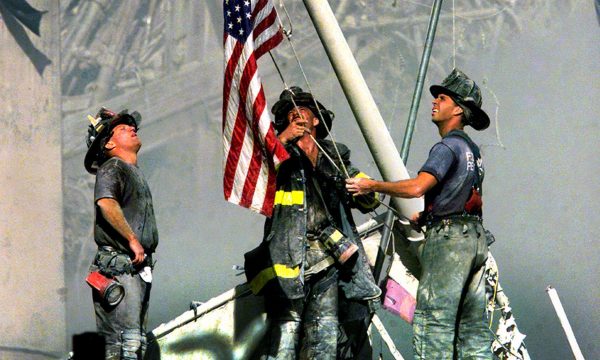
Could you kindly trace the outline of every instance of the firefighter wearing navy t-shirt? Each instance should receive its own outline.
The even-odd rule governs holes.
[[[489,117],[481,108],[482,100],[479,86],[456,68],[440,85],[431,86],[430,90],[434,98],[432,102],[432,121],[438,128],[442,140],[433,146],[426,161],[416,178],[394,182],[384,182],[367,179],[347,179],[347,189],[356,195],[365,194],[375,191],[403,198],[425,197],[426,208],[423,214],[414,216],[427,226],[425,241],[419,256],[422,270],[417,296],[417,305],[413,322],[415,355],[419,359],[491,359],[491,337],[486,322],[486,304],[483,272],[488,250],[486,239],[481,221],[482,211],[482,185],[484,172],[479,150],[463,130],[467,124],[477,130],[486,129],[489,125]]]
[[[138,152],[142,145],[137,133],[142,116],[136,112],[129,113],[125,110],[118,114],[102,107],[96,117],[88,116],[92,123],[88,129],[87,143],[88,149],[84,161],[85,169],[96,176],[94,195],[95,210],[94,239],[98,247],[87,281],[91,285],[98,333],[105,338],[105,360],[142,360],[147,346],[146,327],[152,279],[152,257],[159,240],[150,189],[138,164]]]

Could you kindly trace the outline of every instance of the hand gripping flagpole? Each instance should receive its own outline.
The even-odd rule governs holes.
[[[409,178],[409,175],[396,148],[359,68],[330,7],[326,0],[303,0],[309,14],[343,90],[377,166],[384,180],[389,181],[395,181]],[[423,199],[408,199],[392,198],[392,206],[408,219],[415,213],[423,210]],[[422,234],[414,232],[411,237],[422,238]]]
[[[575,338],[574,334],[567,317],[560,300],[557,291],[552,286],[548,286],[546,289],[552,303],[566,335],[572,351],[576,360],[584,360],[583,355]]]

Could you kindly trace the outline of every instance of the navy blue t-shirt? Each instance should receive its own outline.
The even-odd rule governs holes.
[[[153,253],[159,241],[150,189],[140,169],[136,166],[127,163],[114,156],[101,165],[97,173],[94,194],[94,203],[103,198],[111,198],[116,200],[122,209],[125,218],[147,253]],[[96,243],[100,246],[108,245],[126,253],[130,251],[127,240],[122,237],[103,217],[100,209],[96,206],[96,217],[94,235]]]
[[[467,141],[456,134],[461,130],[453,130],[431,149],[427,160],[419,172],[426,172],[434,176],[439,183],[425,195],[426,210],[430,216],[439,217],[463,213],[465,205],[471,194],[471,190],[477,178],[477,171],[479,171],[479,188],[483,182],[484,170],[481,158],[477,158],[475,154],[479,154],[479,148],[471,149]]]

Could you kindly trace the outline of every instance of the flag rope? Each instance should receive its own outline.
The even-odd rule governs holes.
[[[311,84],[310,83],[299,58],[292,40],[292,36],[293,32],[285,29],[280,16],[277,17],[287,41],[291,48],[296,62],[303,77],[307,87],[318,113],[316,114],[326,130],[327,134],[331,139],[337,156],[343,170],[343,174],[349,179],[349,176],[346,168],[343,162],[337,146],[336,141],[327,124],[323,119],[320,107],[314,96]],[[284,11],[288,20],[291,29],[293,29],[293,24],[286,8],[282,0],[280,0],[279,5]],[[278,66],[275,66],[282,80],[286,90],[290,91]],[[320,145],[311,137],[316,145],[324,152]],[[292,96],[292,101],[295,109],[297,110],[297,107]],[[272,57],[273,62],[277,63],[273,57]]]
[[[289,43],[296,61],[304,79],[316,107],[317,107],[319,119],[324,126],[333,143],[337,158],[340,162],[342,169],[339,168],[335,162],[316,140],[312,135],[308,134],[315,144],[325,156],[331,164],[335,167],[337,171],[344,175],[346,179],[350,178],[349,174],[342,159],[335,141],[334,137],[326,123],[323,119],[321,114],[321,110],[313,94],[312,88],[299,58],[292,40],[293,30],[293,24],[286,8],[282,0],[280,0],[279,5],[283,10],[289,23],[290,30],[287,30],[282,21],[281,16],[277,16],[282,31]],[[283,84],[285,89],[293,93],[290,89],[276,60],[271,51],[269,51],[270,57]],[[394,213],[397,218],[413,223],[415,223],[401,214],[395,209],[376,197],[375,199],[378,203]],[[374,210],[369,212],[371,218],[375,218],[379,214]],[[298,108],[292,95],[291,99],[294,107],[297,111]],[[414,230],[418,230],[416,226]]]

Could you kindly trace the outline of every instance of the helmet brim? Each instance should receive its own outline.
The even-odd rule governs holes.
[[[490,119],[486,112],[482,109],[473,101],[465,101],[462,96],[453,91],[452,91],[445,87],[440,85],[433,85],[430,87],[430,91],[433,97],[436,98],[441,94],[445,94],[451,96],[457,104],[468,107],[472,113],[472,117],[469,121],[469,125],[476,130],[480,131],[485,129],[489,127],[490,123]]]

